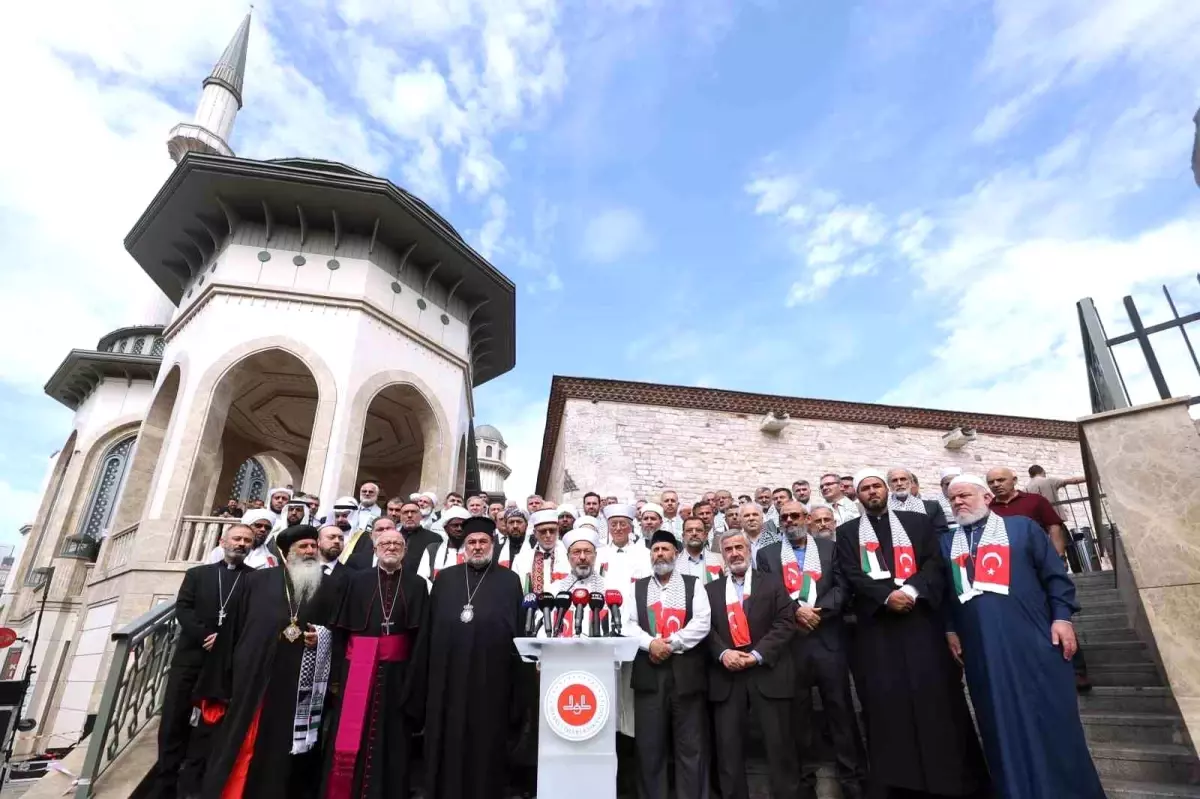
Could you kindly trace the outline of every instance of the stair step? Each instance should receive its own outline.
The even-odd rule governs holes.
[[[1160,686],[1164,683],[1154,663],[1145,663],[1117,664],[1112,665],[1104,664],[1093,665],[1089,662],[1088,669],[1088,676],[1094,685],[1105,686]]]
[[[1113,642],[1140,641],[1132,627],[1104,628],[1094,628],[1090,629],[1077,625],[1076,629],[1077,635],[1084,644],[1092,643]]]
[[[1116,587],[1115,577],[1112,571],[1099,571],[1071,575],[1072,580],[1078,585],[1090,585],[1095,586],[1102,585],[1106,585],[1110,587]]]
[[[1183,744],[1182,720],[1179,716],[1169,713],[1105,712],[1085,712],[1079,714],[1089,744],[1142,744]]]
[[[1099,686],[1093,688],[1091,692],[1079,695],[1079,706],[1081,713],[1133,712],[1140,713],[1161,713],[1174,714],[1178,712],[1176,705],[1169,688],[1165,687]]]
[[[1131,631],[1133,629],[1128,617],[1125,613],[1098,613],[1086,615],[1078,615],[1072,620],[1077,629],[1088,631],[1099,629],[1119,629]]]
[[[1085,597],[1076,599],[1081,609],[1078,615],[1092,615],[1122,613],[1126,613],[1126,606],[1119,596],[1092,599]]]
[[[1109,799],[1200,799],[1200,785],[1128,781],[1122,780],[1104,780],[1103,786]]]
[[[1090,747],[1094,762],[1101,779],[1131,780],[1153,782],[1195,784],[1200,781],[1200,762],[1188,747],[1175,744],[1095,744]]]
[[[1141,641],[1121,641],[1117,642],[1105,641],[1092,642],[1084,641],[1083,645],[1085,658],[1089,666],[1096,665],[1141,664],[1154,664],[1153,659],[1148,648]]]

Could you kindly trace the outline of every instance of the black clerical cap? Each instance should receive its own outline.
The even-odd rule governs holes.
[[[488,516],[474,516],[463,521],[462,529],[464,536],[473,533],[481,533],[494,534],[496,527],[494,520]]]
[[[659,529],[653,533],[651,540],[651,547],[659,543],[668,543],[678,549],[679,545],[677,540],[672,532],[664,529]]]
[[[319,539],[319,532],[317,528],[310,525],[302,524],[288,527],[279,533],[276,537],[276,542],[282,555],[286,556],[288,551],[292,545],[298,541],[306,539],[316,541]]]

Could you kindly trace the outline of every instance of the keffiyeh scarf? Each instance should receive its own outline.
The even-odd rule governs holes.
[[[324,703],[329,680],[332,638],[332,632],[324,627],[317,627],[318,642],[315,648],[306,648],[302,657],[295,713],[291,754],[296,755],[309,752],[316,744],[320,730]]]
[[[1010,579],[1010,544],[1004,519],[995,514],[988,514],[974,553],[976,579],[973,585],[970,580],[967,565],[972,556],[967,530],[961,527],[954,531],[951,548],[951,569],[957,599],[964,604],[985,591],[1008,596]],[[978,525],[973,525],[969,533],[972,539],[980,531]]]
[[[797,562],[794,549],[789,540],[783,541],[781,548],[781,557],[785,587],[792,599],[801,602],[809,607],[815,606],[817,594],[817,584],[823,574],[816,542],[809,536],[805,547],[803,564]]]
[[[681,630],[686,622],[686,590],[683,578],[678,572],[673,572],[666,586],[662,586],[658,579],[652,577],[649,581],[647,592],[647,620],[649,627],[647,631],[652,636],[667,639],[673,634]]]
[[[887,514],[892,540],[892,552],[896,573],[893,579],[897,586],[901,586],[916,573],[915,548],[895,513],[889,509]],[[887,579],[893,575],[883,567],[879,552],[880,543],[870,522],[868,515],[864,514],[859,519],[859,546],[861,567],[868,577],[875,580]]]
[[[893,494],[889,494],[889,508],[892,510],[898,510],[919,513],[923,515],[928,515],[927,509],[920,497],[910,494],[906,496],[905,500],[901,501]]]

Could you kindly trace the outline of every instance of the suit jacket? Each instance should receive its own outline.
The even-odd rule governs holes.
[[[712,609],[712,626],[708,639],[710,657],[709,670],[709,698],[713,701],[723,701],[729,697],[735,680],[747,678],[764,697],[779,699],[790,698],[794,695],[794,680],[790,643],[797,630],[792,602],[779,576],[755,571],[752,578],[752,594],[742,604],[750,629],[751,644],[740,651],[757,651],[762,658],[762,664],[741,672],[730,672],[720,661],[720,656],[726,649],[736,649],[732,641],[726,608],[725,591],[729,576],[723,576],[705,586]]]
[[[406,553],[401,566],[406,574],[416,575],[421,559],[432,543],[442,542],[442,537],[437,533],[425,527],[421,527],[407,536],[406,541]]]
[[[935,532],[938,536],[949,531],[949,523],[940,502],[933,500],[922,499],[927,511],[927,515],[933,527]]]
[[[224,592],[224,597],[227,601],[226,611],[231,613],[253,570],[240,564],[236,569],[229,569],[224,562],[192,567],[185,574],[176,601],[176,617],[181,628],[172,662],[173,666],[199,669],[204,663],[208,653],[203,647],[203,641],[210,634],[218,632],[218,618],[222,599],[219,589]],[[219,586],[218,572],[222,581]]]
[[[793,644],[800,652],[812,642],[819,641],[829,650],[841,650],[844,633],[844,626],[842,616],[849,592],[840,569],[833,540],[809,535],[808,546],[816,545],[821,564],[822,576],[817,582],[817,592],[816,607],[821,610],[821,622],[815,631],[807,633],[799,626]],[[782,547],[786,544],[782,541],[759,550],[756,567],[760,571],[782,577]],[[792,600],[793,613],[799,603]]]

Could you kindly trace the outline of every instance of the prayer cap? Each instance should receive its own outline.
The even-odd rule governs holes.
[[[665,517],[665,510],[658,504],[648,502],[641,507],[641,514],[652,512],[658,515],[660,519]]]
[[[594,549],[598,549],[599,543],[596,531],[589,528],[582,528],[570,531],[563,539],[564,546],[569,550],[574,543],[583,542],[591,544]]]
[[[856,473],[853,478],[854,489],[856,494],[861,483],[865,480],[871,478],[876,478],[880,480],[886,488],[889,484],[885,473],[877,469],[863,469]]]
[[[505,509],[503,516],[504,519],[516,518],[519,517],[528,521],[529,517],[527,513],[515,507]]]
[[[431,491],[425,491],[418,495],[427,498],[435,506],[438,502],[438,498],[437,494]]]
[[[944,480],[948,477],[957,477],[963,474],[962,468],[952,466],[941,469],[940,479]]]
[[[491,535],[495,533],[496,527],[495,522],[488,516],[480,516],[478,517],[472,517],[464,521],[463,526],[463,532],[468,535],[472,533],[485,533]]]
[[[272,497],[278,494],[285,494],[289,499],[293,496],[293,491],[285,487],[277,487],[269,489],[268,497]]]
[[[540,525],[551,523],[557,525],[558,521],[558,515],[556,510],[552,509],[540,510],[531,515],[530,522],[535,528]]]
[[[604,508],[602,512],[605,519],[609,520],[616,517],[621,517],[626,518],[632,521],[637,518],[637,512],[635,506],[620,503],[610,505]]]
[[[574,522],[573,529],[588,528],[594,530],[598,530],[599,521],[594,517],[587,515],[580,517]]]
[[[557,516],[569,515],[573,518],[579,518],[579,511],[571,504],[562,504],[557,510]]]
[[[678,549],[679,545],[673,533],[665,529],[661,529],[654,532],[651,538],[651,547],[659,543],[668,543]]]
[[[317,541],[319,537],[319,531],[315,527],[305,524],[290,526],[276,536],[276,542],[282,555],[286,556],[291,546],[297,542],[303,540],[308,540]]]
[[[950,486],[961,484],[968,484],[976,486],[990,492],[990,489],[984,479],[978,476],[969,474],[960,474],[951,481]]]
[[[348,496],[344,496],[337,499],[333,505],[333,510],[354,510],[358,509],[358,502],[353,498]]]
[[[473,517],[465,508],[456,505],[449,508],[444,511],[441,517],[443,523],[456,519],[466,520],[474,518],[488,518],[490,522],[490,517]]]
[[[274,524],[275,520],[275,515],[269,511],[263,509],[246,511],[241,518],[241,523],[247,525],[252,525],[256,522],[263,521]]]

